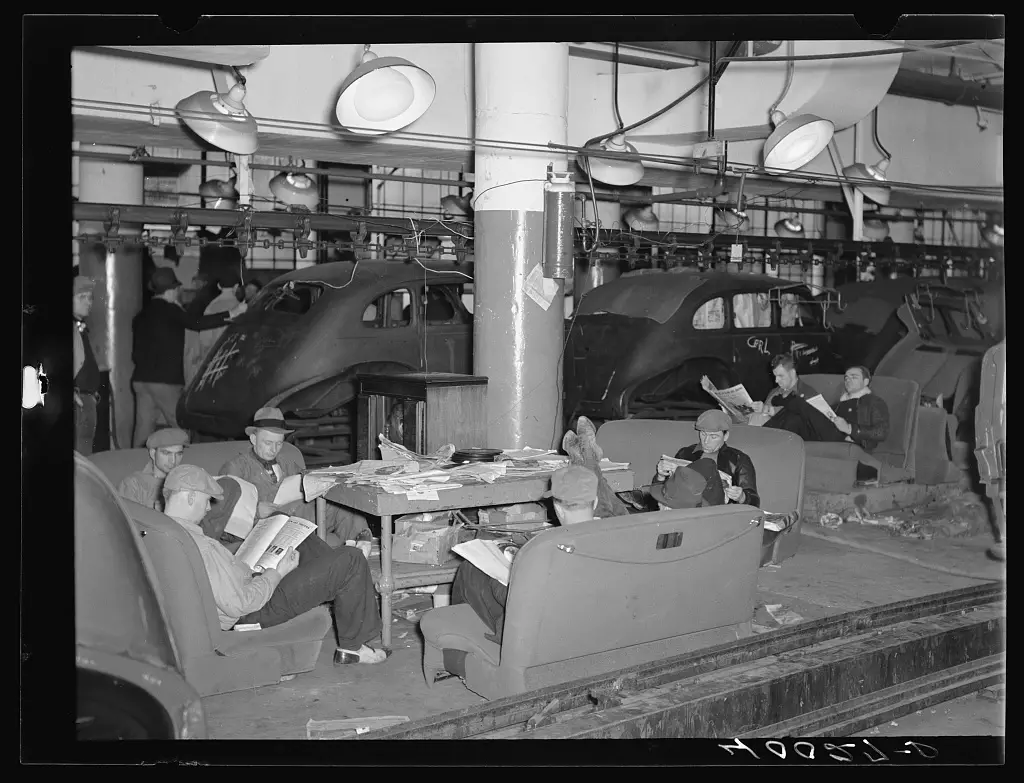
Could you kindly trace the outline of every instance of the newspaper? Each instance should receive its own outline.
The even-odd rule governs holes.
[[[734,423],[745,423],[749,415],[755,412],[754,402],[742,384],[736,385],[723,390],[717,389],[707,376],[702,376],[701,385],[719,404],[726,413],[733,419]]]
[[[662,455],[658,465],[659,473],[663,473],[670,476],[677,468],[690,465],[692,461]],[[732,480],[730,475],[720,470],[719,475],[725,488],[730,488],[732,485]]]
[[[276,567],[289,547],[296,547],[317,529],[314,523],[299,517],[278,514],[258,522],[236,552],[236,560],[245,564],[254,572],[259,572]]]
[[[317,475],[306,473],[302,477],[302,490],[306,502],[310,502],[325,494],[341,480],[339,476],[322,475]]]
[[[508,541],[475,539],[453,546],[452,550],[503,585],[508,586],[512,560],[518,550],[517,546]]]
[[[834,422],[837,417],[837,415],[825,400],[821,394],[819,394],[805,400],[806,402],[824,414],[829,420]]]

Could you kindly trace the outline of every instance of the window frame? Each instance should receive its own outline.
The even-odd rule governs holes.
[[[728,332],[729,330],[731,311],[731,300],[727,298],[724,293],[720,292],[699,303],[695,309],[691,318],[690,328],[697,332],[703,333],[710,332]],[[721,326],[717,327],[699,327],[695,325],[695,321],[697,314],[707,306],[706,305],[716,300],[722,300],[723,322]],[[728,304],[730,309],[726,308]]]
[[[410,307],[416,298],[415,288],[406,284],[402,284],[398,287],[382,292],[363,305],[360,321],[365,328],[384,329],[399,329],[413,327],[417,323],[416,308]],[[398,322],[393,322],[383,317],[382,309],[377,303],[389,296],[388,309],[394,306],[392,298],[396,293],[405,291],[409,297],[409,319]],[[367,320],[363,317],[370,306],[377,306],[377,314],[373,320]]]

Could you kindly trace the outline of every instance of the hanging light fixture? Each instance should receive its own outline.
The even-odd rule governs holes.
[[[336,105],[336,116],[343,127],[354,133],[366,135],[379,135],[404,128],[422,116],[432,104],[436,89],[434,80],[427,71],[400,57],[377,57],[366,44],[361,63],[344,79]]]
[[[774,170],[795,171],[812,160],[826,148],[834,134],[834,126],[832,122],[811,114],[802,114],[787,118],[778,108],[790,89],[793,77],[795,44],[791,39],[787,44],[787,62],[786,79],[782,93],[769,110],[769,116],[774,129],[766,141],[763,150],[764,164],[771,174]]]
[[[1003,248],[1003,240],[1004,228],[1002,220],[996,220],[990,216],[988,220],[982,229],[982,237],[985,243],[992,247]]]
[[[786,238],[800,238],[804,237],[805,232],[804,228],[797,215],[777,221],[774,226],[774,230],[778,236]]]
[[[237,69],[233,69],[238,81],[226,94],[209,91],[201,91],[179,101],[175,108],[183,123],[205,141],[225,151],[240,155],[252,155],[258,148],[258,124],[242,103],[246,94],[245,81]]]
[[[232,177],[228,180],[209,180],[201,184],[199,188],[200,196],[212,202],[208,207],[214,209],[232,210],[236,208],[239,194],[236,188],[236,178]]]
[[[606,184],[617,186],[628,186],[636,183],[644,176],[644,166],[640,160],[618,159],[591,156],[584,153],[582,169],[590,178]],[[615,43],[613,58],[612,103],[618,132],[608,139],[585,145],[585,149],[591,149],[605,152],[638,154],[636,147],[626,141],[623,131],[625,127],[620,114],[618,102],[618,43]]]
[[[654,232],[658,231],[659,225],[659,219],[654,213],[652,205],[646,205],[641,207],[631,208],[624,213],[622,218],[624,223],[631,229],[637,231],[647,231]]]
[[[883,240],[889,236],[890,231],[888,221],[873,219],[864,220],[862,234],[866,240],[877,241]]]
[[[306,174],[300,173],[281,172],[270,180],[270,190],[277,200],[289,207],[299,207],[313,211],[318,206],[320,198],[316,182]]]
[[[876,145],[885,157],[874,166],[861,163],[852,164],[843,169],[843,176],[849,179],[864,180],[872,180],[884,184],[887,180],[886,172],[891,162],[891,155],[880,142],[878,138],[878,107],[874,109],[873,128],[873,136]],[[881,185],[850,183],[856,188],[861,191],[864,197],[882,206],[888,205],[890,197],[890,188]]]

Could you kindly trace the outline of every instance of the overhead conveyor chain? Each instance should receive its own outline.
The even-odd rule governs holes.
[[[747,639],[543,689],[363,734],[360,739],[426,739],[659,738],[663,737],[720,738],[848,735],[937,703],[1005,682],[1005,593],[1003,584],[987,584],[857,611],[764,633]]]

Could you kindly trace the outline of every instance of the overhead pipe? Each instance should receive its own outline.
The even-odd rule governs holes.
[[[715,108],[716,86],[719,77],[715,73],[716,66],[717,42],[713,39],[710,43],[710,52],[709,69],[712,75],[709,84],[708,127],[708,141],[714,140],[715,126]]]
[[[1002,87],[981,84],[954,77],[943,76],[905,69],[899,69],[889,89],[887,94],[942,103],[948,105],[960,105],[980,108],[1002,113],[1004,105],[1004,96]]]

